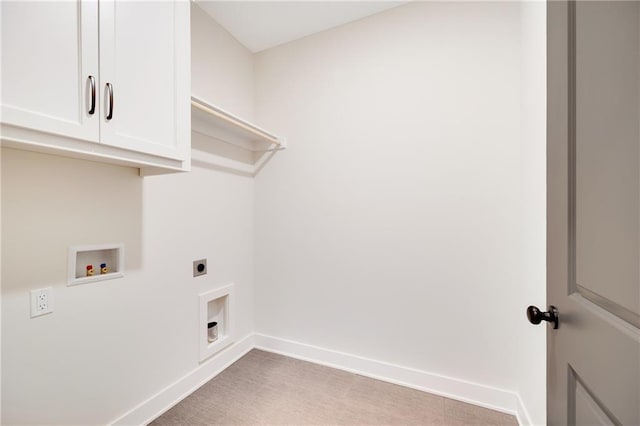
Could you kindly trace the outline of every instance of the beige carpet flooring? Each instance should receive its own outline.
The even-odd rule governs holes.
[[[258,350],[253,350],[174,407],[155,420],[151,425],[212,425],[216,424],[243,425],[267,424],[308,425],[316,424],[341,425],[518,425],[515,417],[510,415],[338,370]]]

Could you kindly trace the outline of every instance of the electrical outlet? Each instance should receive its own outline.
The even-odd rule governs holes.
[[[207,274],[207,260],[205,259],[201,259],[193,262],[193,276],[195,277]]]
[[[31,316],[32,318],[53,312],[53,294],[52,287],[42,288],[44,289],[32,290],[30,291],[31,309]]]

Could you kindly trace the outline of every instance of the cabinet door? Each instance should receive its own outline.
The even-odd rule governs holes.
[[[97,142],[99,138],[99,120],[100,110],[98,99],[98,6],[96,1],[68,1],[64,2],[30,1],[4,1],[0,3],[2,51],[1,59],[2,123],[50,133]],[[94,114],[89,112],[92,101],[90,77],[94,79],[96,85]]]
[[[190,87],[189,68],[189,4],[184,1],[126,1],[100,0],[100,72],[101,92],[104,100],[101,121],[101,143],[173,159],[185,159],[189,148],[189,98]]]

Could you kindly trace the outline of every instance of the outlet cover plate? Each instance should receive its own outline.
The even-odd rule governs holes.
[[[199,260],[195,260],[193,263],[193,277],[195,277],[207,274],[207,260],[205,259],[201,259]]]
[[[30,291],[31,311],[31,318],[37,317],[43,315],[53,312],[53,291],[52,287],[49,287]]]

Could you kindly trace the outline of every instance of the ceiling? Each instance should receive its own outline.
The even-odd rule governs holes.
[[[273,1],[228,1],[194,0],[196,3],[228,31],[241,43],[254,53],[350,22],[407,3],[407,1]]]

